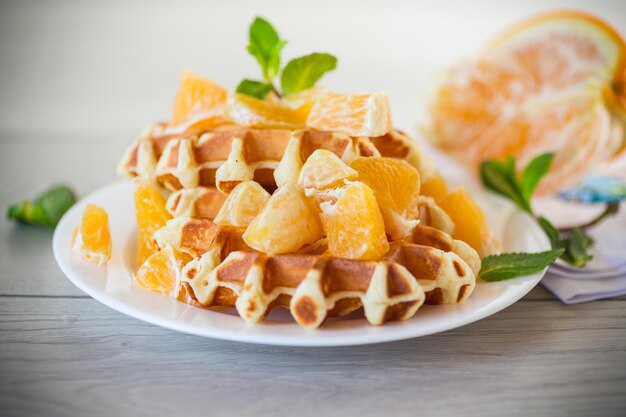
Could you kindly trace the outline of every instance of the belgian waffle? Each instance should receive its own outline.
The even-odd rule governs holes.
[[[424,302],[425,295],[421,287],[410,272],[398,263],[385,261],[374,262],[342,259],[313,255],[269,255],[252,251],[237,251],[229,254],[223,261],[213,268],[200,258],[190,262],[183,270],[183,282],[191,287],[195,299],[203,306],[234,306],[243,319],[250,322],[259,322],[275,307],[281,306],[289,308],[294,319],[302,326],[311,328],[318,327],[327,317],[344,315],[363,306],[366,319],[371,323],[378,325],[391,320],[402,320],[410,318]]]
[[[146,129],[126,152],[118,166],[118,173],[126,177],[157,180],[171,191],[202,186],[215,186],[226,194],[242,181],[255,180],[265,187],[274,187],[295,180],[303,163],[315,149],[328,149],[348,162],[358,156],[380,156],[405,159],[419,170],[423,181],[428,178],[432,170],[431,160],[421,153],[416,142],[402,132],[394,131],[380,137],[351,137],[340,133],[311,130],[255,129],[227,126],[220,129],[207,131],[190,131],[178,134],[165,134],[163,124],[156,124]]]

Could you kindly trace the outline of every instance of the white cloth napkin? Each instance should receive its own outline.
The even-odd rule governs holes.
[[[611,217],[589,231],[596,243],[593,250],[594,258],[583,271],[584,275],[577,276],[575,272],[568,275],[561,270],[558,275],[549,271],[543,279],[542,284],[563,302],[569,304],[585,302],[600,299],[620,296],[626,294],[626,269],[624,265],[626,261],[626,204],[622,203],[618,214]],[[560,214],[562,219],[567,216],[567,210],[563,210]],[[607,277],[607,271],[615,270],[614,276]]]

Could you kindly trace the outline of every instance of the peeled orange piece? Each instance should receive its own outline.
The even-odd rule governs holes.
[[[391,119],[391,112],[387,96],[381,93],[348,95],[328,92],[320,96],[311,110],[306,123],[308,127],[320,130],[337,131],[353,136],[381,136],[392,130]]]
[[[489,228],[486,221],[484,213],[480,207],[466,190],[462,188],[458,188],[445,195],[442,199],[437,201],[439,205],[450,217],[455,225],[453,238],[464,241],[477,251],[481,258],[499,251],[499,243]]]
[[[225,117],[224,119],[228,94],[227,90],[208,79],[200,77],[190,71],[183,71],[181,74],[179,89],[175,99],[171,123],[171,127],[183,130],[191,128],[211,128],[227,123]]]
[[[83,213],[79,226],[75,229],[72,240],[72,249],[86,259],[99,265],[106,263],[111,258],[111,238],[108,221],[108,215],[104,209],[94,204],[88,204]]]
[[[409,233],[418,223],[418,199],[420,191],[420,177],[418,171],[412,166],[403,160],[388,158],[358,157],[350,164],[358,173],[358,180],[364,183],[372,189],[384,220],[386,230],[393,240],[399,240]]]
[[[377,260],[386,254],[389,249],[389,244],[385,232],[385,227],[383,217],[376,201],[373,190],[363,183],[357,181],[336,189],[327,191],[327,201],[321,203],[322,219],[324,230],[327,235],[328,252],[334,256],[343,258],[369,260]]]
[[[429,179],[421,185],[420,193],[425,196],[433,198],[436,202],[442,199],[449,191],[447,183],[443,177],[439,174],[434,174],[429,177]]]
[[[261,210],[265,205],[271,196],[261,185],[254,181],[244,181],[235,187],[228,196],[214,220],[216,224],[229,226],[244,227],[248,226],[253,219]]]
[[[270,94],[264,100],[242,94],[235,94],[229,99],[228,106],[228,114],[230,119],[237,124],[244,126],[260,128],[288,128],[293,129],[304,126],[308,112],[306,107],[300,107],[305,105],[304,103],[300,105],[296,103],[290,105]]]
[[[432,138],[436,144],[466,162],[474,169],[485,159],[503,159],[510,154],[516,156],[522,166],[539,153],[550,151],[556,152],[551,171],[539,186],[539,192],[551,192],[572,185],[624,149],[624,98],[626,94],[626,45],[618,33],[605,22],[584,13],[559,12],[533,18],[520,23],[494,40],[476,61],[457,66],[447,73],[431,104]]]
[[[307,199],[303,191],[291,182],[278,188],[261,211],[251,222],[243,235],[244,242],[258,251],[274,254],[293,252],[307,244],[311,244],[321,238],[323,233],[318,213]]]
[[[151,255],[140,267],[135,275],[135,282],[142,287],[151,291],[169,296],[175,298],[178,296],[180,288],[180,274],[183,266],[192,259],[189,255],[176,251],[170,247],[166,247]]]
[[[311,188],[318,190],[329,188],[342,184],[344,180],[355,180],[359,173],[344,162],[334,153],[330,151],[322,149],[318,149],[310,155],[302,167],[297,185],[306,189]]]
[[[138,226],[137,265],[139,266],[150,256],[158,251],[158,247],[153,237],[154,233],[165,225],[166,221],[172,218],[170,214],[166,209],[166,201],[160,193],[158,188],[150,182],[144,182],[137,187],[134,194],[135,206],[135,213]]]

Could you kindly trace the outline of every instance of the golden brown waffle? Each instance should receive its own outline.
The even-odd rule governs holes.
[[[193,131],[172,135],[165,134],[161,123],[145,130],[124,155],[118,166],[118,174],[131,178],[156,179],[166,187],[172,190],[202,186],[215,186],[223,192],[229,192],[239,183],[246,180],[254,180],[266,187],[274,187],[295,180],[303,163],[314,150],[319,149],[330,150],[348,162],[357,156],[381,156],[405,159],[419,170],[424,181],[431,173],[431,161],[419,151],[417,143],[402,132],[394,131],[379,137],[351,137],[343,134],[311,130],[253,129],[229,126],[205,132]]]
[[[378,325],[391,320],[404,320],[411,317],[423,303],[425,298],[423,290],[410,272],[398,263],[385,261],[374,262],[340,259],[314,255],[268,255],[253,251],[237,251],[231,253],[218,265],[209,264],[201,258],[192,261],[183,268],[183,282],[191,288],[195,300],[203,306],[234,306],[243,319],[250,322],[259,322],[275,307],[281,306],[289,308],[294,319],[302,326],[312,328],[317,327],[328,317],[344,315],[362,306],[367,320],[372,324]]]
[[[216,217],[227,197],[227,195],[221,192],[215,187],[199,187],[195,188],[178,190],[170,195],[167,201],[166,208],[173,217],[183,217],[204,218],[212,220]]]
[[[453,234],[455,228],[455,224],[447,213],[440,207],[436,203],[434,199],[426,196],[419,196],[418,198],[419,224],[425,226],[429,226],[439,230],[449,235]]]
[[[221,259],[233,251],[250,249],[243,240],[242,237],[245,228],[218,225],[207,219],[195,218],[186,218],[182,217],[169,220],[164,227],[160,229],[155,233],[154,237],[160,248],[171,247],[181,252],[187,253],[193,257],[197,257],[212,250],[217,250]]]

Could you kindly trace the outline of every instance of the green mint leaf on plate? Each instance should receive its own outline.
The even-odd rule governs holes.
[[[249,44],[247,47],[248,52],[255,57],[262,69],[263,77],[266,81],[271,82],[278,73],[280,66],[280,53],[287,41],[281,40],[275,28],[267,21],[260,17],[257,17],[250,26],[249,31]]]
[[[238,93],[243,94],[263,100],[269,92],[272,91],[273,87],[271,84],[259,81],[253,80],[245,79],[237,86],[236,91]]]
[[[563,249],[554,249],[548,251],[536,253],[507,253],[487,256],[482,261],[481,269],[479,275],[484,281],[491,282],[501,281],[542,271],[542,270],[550,265],[564,252]]]
[[[562,259],[571,264],[578,267],[584,267],[588,261],[590,261],[593,257],[589,252],[590,248],[593,246],[594,242],[592,238],[584,233],[581,229],[577,228],[572,230],[568,236],[561,240],[560,245],[564,250],[562,257]]]
[[[32,201],[27,200],[10,206],[7,213],[7,218],[21,223],[42,225],[51,227],[55,227],[65,212],[76,203],[76,198],[72,190],[66,186],[60,185],[52,188],[39,195]]]
[[[293,59],[284,68],[281,75],[281,87],[284,94],[287,95],[299,92],[307,89],[313,87],[320,78],[326,73],[335,69],[337,64],[337,58],[332,55],[325,53],[313,53],[308,55]]]

